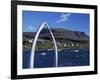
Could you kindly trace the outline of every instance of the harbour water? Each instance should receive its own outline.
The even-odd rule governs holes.
[[[59,50],[58,53],[58,67],[62,67],[75,66],[84,66],[89,65],[89,50],[87,49],[78,49],[80,50],[76,49],[68,49],[66,50]],[[55,55],[54,50],[36,50],[35,53],[34,68],[44,68],[51,67],[55,67]],[[29,68],[30,62],[30,58],[31,50],[24,50],[23,53],[23,62],[22,60],[23,64],[23,69],[25,69]]]

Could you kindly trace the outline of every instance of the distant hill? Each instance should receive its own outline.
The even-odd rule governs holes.
[[[58,39],[65,39],[79,41],[89,41],[89,37],[86,33],[78,31],[74,31],[60,28],[51,28],[51,30],[53,33],[55,38]],[[51,36],[49,30],[46,28],[44,28],[41,32],[39,36],[39,37],[44,38],[51,38]],[[23,37],[26,38],[34,38],[36,33],[37,32],[23,32]]]

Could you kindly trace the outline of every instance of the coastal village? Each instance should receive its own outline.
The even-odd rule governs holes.
[[[77,35],[80,35],[80,36],[77,37],[81,37],[82,39],[79,38],[80,40],[74,40],[69,38],[64,37],[62,38],[62,37],[59,37],[61,33],[59,33],[59,36],[57,36],[55,35],[56,38],[55,39],[56,39],[57,46],[58,50],[63,50],[63,49],[84,49],[85,48],[86,49],[86,48],[89,48],[89,42],[88,39],[87,40],[82,40],[84,38],[85,39],[85,37],[84,37],[85,35],[80,35],[80,33],[77,32],[77,35],[76,35],[73,33],[72,37],[74,35],[75,36],[75,39],[76,39],[76,37]],[[54,50],[54,42],[53,42],[53,39],[50,37],[50,35],[46,32],[45,34],[46,34],[46,35],[40,35],[40,37],[38,39],[36,44],[36,50],[41,50],[42,49],[42,50]],[[26,34],[23,36],[23,49],[25,50],[25,49],[31,49],[32,48],[32,45],[34,40],[34,36],[31,37],[27,37],[30,36],[32,33],[29,34],[29,33]],[[58,32],[56,32],[56,35]],[[67,32],[69,34],[69,33]],[[43,36],[41,37],[41,36]],[[82,37],[83,36],[83,38]],[[86,37],[87,38],[87,36]],[[54,33],[55,34],[55,33]],[[48,35],[47,35],[48,34]],[[48,35],[49,35],[49,36]],[[65,35],[64,35],[65,36]],[[77,39],[78,39],[78,38]]]

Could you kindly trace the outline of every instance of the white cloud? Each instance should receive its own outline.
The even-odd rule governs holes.
[[[56,23],[58,23],[68,21],[68,17],[72,15],[69,13],[67,14],[63,14],[61,15],[59,20],[56,21]]]
[[[29,31],[30,30],[34,30],[33,26],[28,26]]]

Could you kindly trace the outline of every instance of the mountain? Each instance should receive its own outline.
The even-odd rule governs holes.
[[[69,40],[80,41],[89,41],[89,37],[85,32],[75,31],[65,29],[59,28],[51,28],[51,30],[53,34],[56,39],[64,39],[67,40],[65,39]],[[39,37],[47,39],[45,38],[49,38],[50,40],[51,36],[51,35],[48,29],[46,28],[44,28],[41,32],[39,36]],[[37,32],[23,32],[23,37],[26,38],[34,38],[36,33]]]

